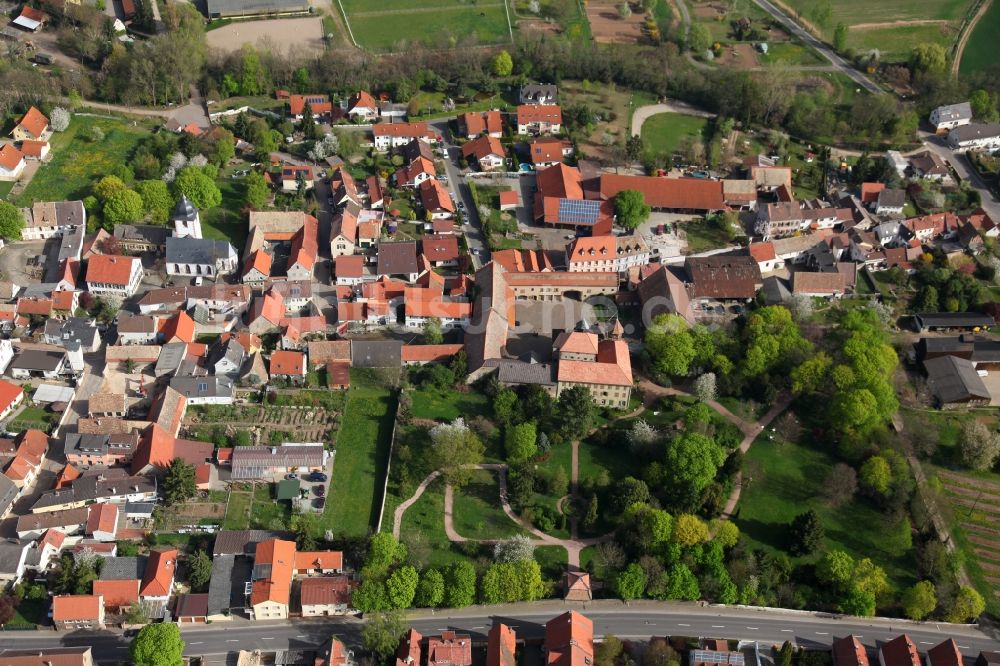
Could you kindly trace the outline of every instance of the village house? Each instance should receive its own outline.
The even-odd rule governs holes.
[[[522,104],[517,107],[516,113],[517,133],[522,135],[531,134],[535,135],[560,133],[562,122],[561,108],[557,105],[529,104]]]
[[[52,619],[56,629],[66,631],[84,629],[99,629],[104,627],[105,615],[103,598],[98,595],[57,595],[52,598]]]
[[[1000,123],[996,122],[989,123],[974,123],[963,125],[949,131],[948,136],[948,143],[951,148],[958,150],[995,150],[1000,147]]]
[[[462,145],[462,155],[471,164],[475,164],[479,171],[485,172],[502,169],[505,165],[506,153],[500,141],[492,136],[487,135],[476,138]]]
[[[567,140],[547,137],[532,138],[528,143],[528,149],[531,162],[536,169],[542,169],[560,163],[566,158],[573,156],[573,143]]]
[[[330,120],[333,109],[333,105],[328,96],[319,94],[294,94],[289,96],[289,115],[296,121],[302,121],[307,104],[315,120],[322,122]]]
[[[433,162],[422,157],[419,157],[407,166],[397,170],[394,177],[397,188],[415,188],[428,179],[435,178],[437,173]]]
[[[459,133],[468,139],[473,139],[481,135],[484,135],[500,139],[502,135],[502,121],[500,111],[491,110],[483,112],[469,112],[460,115],[458,119]]]
[[[631,268],[643,266],[649,263],[650,254],[648,246],[640,234],[635,233],[627,236],[602,236],[578,237],[567,246],[567,272],[616,272],[624,276]]]
[[[135,292],[143,276],[142,264],[139,258],[114,255],[94,255],[88,262],[86,273],[86,282],[87,290],[96,295],[116,297],[123,299],[131,297]]]
[[[353,120],[358,120],[371,121],[378,117],[379,113],[379,109],[377,103],[370,93],[363,91],[359,91],[351,94],[348,100],[346,112],[349,117]]]
[[[945,133],[957,127],[970,124],[973,116],[971,106],[969,102],[963,102],[955,104],[947,105],[938,107],[932,110],[929,115],[929,121],[931,125],[937,133]]]
[[[298,192],[300,189],[304,192],[313,188],[315,184],[315,177],[313,167],[306,165],[283,165],[281,171],[281,187],[284,192]]]
[[[8,143],[0,146],[0,181],[13,181],[18,179],[21,175],[26,165],[24,154],[12,144]]]
[[[300,598],[302,617],[313,617],[342,615],[351,611],[351,594],[353,586],[348,576],[329,576],[327,577],[312,577],[302,580],[300,584]]]
[[[435,179],[430,179],[420,184],[419,189],[421,204],[425,212],[430,214],[432,220],[437,219],[444,219],[453,217],[455,213],[455,206],[449,193],[439,181]]]
[[[437,141],[437,136],[428,126],[426,122],[411,122],[389,123],[384,122],[374,125],[372,129],[373,137],[373,143],[375,150],[382,152],[405,145],[414,139],[424,139],[433,144]]]
[[[545,105],[556,104],[558,101],[558,87],[553,84],[546,84],[530,83],[521,87],[519,91],[519,100],[520,104],[540,104]]]
[[[32,106],[17,123],[11,133],[15,141],[34,140],[44,140],[49,130],[49,119],[36,108]]]
[[[29,209],[24,209],[25,225],[21,235],[24,240],[41,240],[63,235],[80,227],[86,227],[86,211],[81,200],[55,202],[37,202]]]
[[[271,378],[283,380],[295,385],[300,385],[305,382],[306,374],[306,358],[302,352],[294,351],[276,351],[271,355],[269,373]]]

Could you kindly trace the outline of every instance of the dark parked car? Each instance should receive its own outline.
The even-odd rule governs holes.
[[[322,497],[325,495],[325,487],[321,485],[316,485],[318,486],[314,486],[314,491],[317,496]]]
[[[313,471],[308,475],[308,480],[314,482],[325,482],[328,478],[326,474],[318,471]]]
[[[316,508],[321,509],[325,507],[325,498],[321,497],[317,498],[313,501],[313,506]]]

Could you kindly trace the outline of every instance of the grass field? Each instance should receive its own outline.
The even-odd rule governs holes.
[[[41,166],[28,186],[14,203],[25,207],[35,201],[55,201],[81,199],[88,195],[93,182],[104,176],[114,167],[126,162],[140,139],[148,133],[149,127],[142,123],[135,125],[123,120],[75,115],[67,131],[54,134],[51,141],[51,161]],[[96,142],[88,138],[93,127],[99,127],[104,133],[104,139]]]
[[[966,44],[960,65],[960,74],[965,75],[975,73],[986,69],[997,64],[996,38],[1000,31],[1000,2],[992,2],[988,10],[980,19]]]
[[[247,223],[239,212],[244,204],[244,186],[242,182],[228,178],[220,178],[216,181],[222,193],[222,202],[220,206],[203,211],[201,215],[203,234],[205,238],[228,240],[238,252],[242,252],[248,231]]]
[[[491,408],[485,395],[475,391],[461,392],[450,389],[444,391],[432,388],[423,388],[412,392],[413,402],[411,410],[413,417],[443,421],[452,421],[460,416],[468,420],[476,416],[489,416]]]
[[[974,0],[889,0],[873,3],[862,0],[837,0],[827,3],[831,10],[829,20],[819,27],[816,20],[816,8],[824,3],[819,0],[784,0],[783,4],[795,10],[803,19],[820,28],[825,38],[831,40],[836,26],[841,22],[851,27],[847,46],[859,50],[879,49],[883,56],[897,57],[908,52],[911,47],[922,42],[937,43],[947,47],[954,41],[958,27],[967,11]],[[926,24],[911,23],[918,21],[936,21],[940,23]]]
[[[351,385],[344,417],[337,439],[337,449],[326,508],[323,515],[325,527],[345,536],[364,536],[374,527],[380,507],[382,484],[387,466],[396,407],[396,399],[394,390],[378,385],[365,372],[351,371]]]
[[[490,0],[484,3],[473,0],[435,0],[431,7],[421,0],[391,0],[381,4],[373,11],[371,3],[361,0],[342,0],[342,5],[355,40],[362,47],[377,51],[393,50],[403,42],[423,42],[433,48],[453,46],[474,37],[475,44],[495,44],[511,41],[504,1]]]
[[[511,537],[525,532],[505,514],[500,504],[498,483],[496,473],[488,470],[475,470],[469,483],[463,488],[454,490],[453,519],[455,530],[462,536],[472,539],[491,539]]]
[[[886,517],[870,504],[857,498],[838,508],[832,508],[824,502],[819,492],[829,472],[837,461],[826,451],[779,440],[770,440],[762,436],[750,448],[744,463],[744,488],[738,507],[737,525],[752,545],[776,552],[786,552],[788,540],[788,525],[795,516],[809,509],[815,509],[820,516],[827,535],[822,549],[842,549],[857,559],[868,557],[884,568],[891,584],[897,592],[914,583],[916,567],[911,553],[899,556],[886,550],[884,536]],[[818,555],[794,558],[793,563],[800,564],[817,559]]]
[[[646,119],[642,125],[641,137],[646,148],[657,154],[672,155],[682,144],[684,140],[688,138],[701,139],[708,122],[706,119],[675,113],[664,113],[654,115]]]
[[[820,64],[826,64],[824,60],[813,50],[798,43],[790,42],[774,42],[769,44],[768,54],[757,54],[758,60],[763,64],[811,65]]]
[[[248,513],[252,499],[252,494],[248,492],[237,492],[235,491],[230,494],[225,517],[223,523],[223,529],[230,529],[234,530],[245,529],[248,527],[249,521]]]

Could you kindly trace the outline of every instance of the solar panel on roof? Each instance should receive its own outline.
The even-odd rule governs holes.
[[[728,652],[697,650],[691,652],[691,663],[728,664],[732,666],[742,666],[745,662],[743,654],[739,652]]]
[[[593,200],[560,199],[559,204],[559,221],[563,223],[582,224],[588,224],[592,225],[596,223],[598,219],[600,211],[600,202]]]

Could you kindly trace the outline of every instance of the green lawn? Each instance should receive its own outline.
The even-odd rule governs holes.
[[[249,513],[252,497],[251,493],[247,492],[232,492],[230,495],[226,513],[223,523],[223,529],[239,530],[248,528],[249,523]]]
[[[641,136],[645,147],[655,153],[671,155],[679,148],[684,140],[689,137],[700,139],[704,137],[704,131],[708,122],[706,119],[675,113],[661,113],[648,118],[643,122]]]
[[[201,218],[204,237],[229,241],[240,254],[245,246],[248,231],[247,222],[239,212],[244,205],[244,186],[242,182],[226,177],[217,179],[222,195],[222,201],[221,206],[202,211]]]
[[[539,564],[542,571],[543,578],[557,583],[561,582],[563,576],[566,572],[567,568],[567,553],[565,548],[561,546],[540,546],[535,548],[534,554],[534,558]]]
[[[472,539],[495,539],[526,533],[505,514],[500,504],[498,483],[496,473],[488,470],[475,470],[469,483],[463,488],[454,490],[453,518],[455,530],[462,536]]]
[[[15,185],[15,181],[4,181],[0,183],[0,199],[6,199],[9,194]]]
[[[365,371],[351,370],[351,382],[345,414],[337,439],[336,454],[329,492],[329,496],[323,516],[325,527],[337,534],[349,536],[365,536],[373,528],[379,514],[382,487],[387,467],[397,403],[395,390],[379,385]]]
[[[697,253],[709,250],[728,246],[734,244],[721,229],[703,219],[698,219],[676,224],[679,228],[685,232],[687,240],[689,253]]]
[[[41,166],[29,185],[15,201],[17,205],[27,206],[36,201],[53,201],[81,199],[90,194],[91,184],[105,175],[114,167],[127,162],[138,141],[149,133],[149,125],[144,122],[134,125],[127,121],[118,119],[86,117],[75,114],[66,132],[55,133],[51,141],[52,160]],[[93,127],[99,127],[104,133],[104,140],[94,142],[88,136]]]
[[[457,391],[453,389],[440,390],[430,387],[413,390],[411,393],[413,400],[411,411],[413,417],[443,421],[452,421],[459,417],[463,417],[467,421],[476,416],[490,417],[491,408],[485,395],[474,390],[466,391]]]
[[[281,530],[288,529],[291,515],[291,503],[287,501],[277,501],[273,499],[272,484],[265,483],[256,486],[253,495],[253,501],[251,512],[250,527],[254,529],[260,529]]]
[[[939,20],[959,22],[968,8],[973,4],[971,0],[885,0],[875,3],[864,0],[835,0],[829,3],[832,17],[822,27],[826,36],[831,37],[836,25],[841,22],[850,26],[865,23],[886,23],[895,21],[918,20]],[[817,4],[814,0],[786,0],[786,4],[802,14],[807,19],[814,21],[810,15]],[[891,32],[891,27],[873,30],[882,33]]]
[[[408,508],[404,516],[401,527],[400,540],[411,548],[412,554],[415,543],[418,550],[426,549],[426,561],[428,566],[443,567],[458,561],[467,561],[474,564],[474,559],[460,550],[458,545],[451,543],[448,539],[444,529],[444,481],[439,479],[430,484],[418,501]],[[391,520],[383,526],[388,530],[391,526]]]
[[[997,62],[996,45],[996,37],[1000,32],[1000,3],[994,1],[976,25],[964,49],[960,66],[960,73],[964,76],[985,70]]]
[[[27,429],[38,429],[47,432],[58,422],[58,415],[48,411],[39,405],[27,406],[11,420],[7,428],[15,432]]]
[[[842,549],[857,559],[868,557],[884,568],[892,586],[897,592],[915,582],[915,565],[912,552],[900,557],[885,550],[886,516],[871,504],[857,497],[839,508],[829,508],[818,492],[837,459],[826,451],[797,444],[768,439],[769,433],[758,438],[748,452],[744,466],[744,488],[737,510],[737,525],[752,545],[776,552],[785,552],[788,539],[788,525],[795,516],[809,509],[817,510],[826,531],[824,549]],[[820,557],[818,553],[812,556],[793,558],[794,563],[814,561]]]
[[[31,599],[25,598],[17,606],[14,617],[3,627],[7,629],[15,629],[20,628],[33,629],[45,622],[47,609],[49,605],[47,599]]]
[[[932,24],[928,25],[919,25],[899,26],[876,29],[855,29],[850,31],[848,39],[848,47],[860,51],[868,51],[872,49],[878,49],[884,58],[905,60],[914,45],[924,43],[937,43],[947,47],[957,37],[957,24]]]
[[[347,0],[344,5],[350,27],[357,42],[362,47],[377,51],[393,50],[403,42],[421,42],[437,46],[455,45],[471,38],[478,44],[493,44],[510,42],[510,36],[504,2],[494,1],[471,4],[458,0],[437,0],[432,8],[421,0],[393,0],[379,5],[377,11],[373,11],[370,3],[353,0]]]
[[[768,54],[758,53],[758,60],[763,64],[811,65],[826,63],[823,59],[811,49],[799,43],[793,42],[770,42],[768,46]]]

